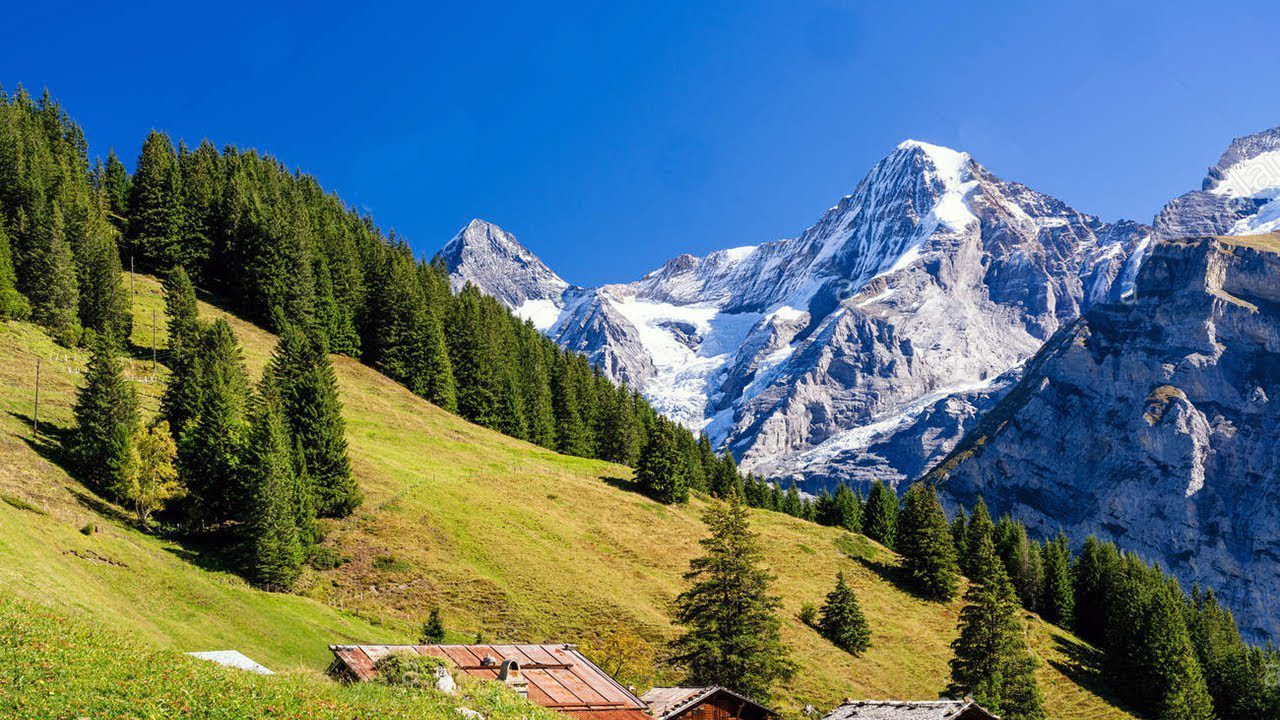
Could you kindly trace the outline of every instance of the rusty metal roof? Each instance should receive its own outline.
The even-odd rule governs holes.
[[[774,711],[738,693],[720,686],[708,687],[660,687],[649,690],[640,698],[647,704],[650,715],[661,720],[672,718],[720,693],[731,695],[738,700],[755,706],[766,715],[777,715]]]
[[[516,660],[528,685],[528,698],[543,707],[573,715],[581,720],[649,720],[644,702],[591,662],[573,646],[560,644],[541,645],[330,645],[336,661],[359,682],[376,678],[375,662],[397,651],[443,658],[468,675],[495,681],[504,660]],[[493,659],[493,664],[484,664],[485,657]]]
[[[959,700],[905,701],[847,701],[824,717],[823,720],[999,720],[998,716],[991,713],[972,700]]]

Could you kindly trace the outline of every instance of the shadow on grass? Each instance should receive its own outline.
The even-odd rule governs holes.
[[[1107,685],[1104,670],[1105,657],[1103,653],[1081,642],[1055,635],[1053,639],[1055,649],[1064,659],[1047,661],[1049,665],[1056,669],[1073,682],[1107,701],[1118,708],[1135,715],[1137,711],[1120,700]]]
[[[848,555],[850,559],[858,563],[898,589],[920,599],[928,599],[919,594],[912,585],[905,571],[898,565],[871,558],[854,555]]]
[[[598,478],[603,482],[615,488],[628,492],[639,493],[640,489],[638,485],[634,480],[611,476],[602,476]]]
[[[73,436],[72,429],[43,423],[38,434],[21,438],[37,455],[64,470],[79,486],[67,488],[78,504],[112,523],[158,535],[156,528],[144,527],[138,523],[136,517],[101,498],[92,490],[78,471],[67,449]],[[167,546],[167,550],[181,559],[205,570],[232,572],[236,566],[236,547],[225,532],[214,532],[207,535],[186,535],[174,532],[162,533],[180,544]],[[33,417],[10,411],[10,415],[29,426],[33,426]]]

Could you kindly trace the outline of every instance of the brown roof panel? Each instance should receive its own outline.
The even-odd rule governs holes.
[[[470,645],[367,646],[330,646],[337,660],[361,681],[376,677],[375,661],[397,650],[412,651],[445,659],[467,674],[489,680],[496,679],[502,662],[508,659],[517,661],[528,684],[529,699],[536,704],[573,715],[580,720],[653,720],[647,715],[645,703],[570,646],[562,645]],[[492,666],[483,666],[481,661],[487,655],[497,662]]]

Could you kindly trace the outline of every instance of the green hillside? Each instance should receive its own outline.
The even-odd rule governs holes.
[[[492,432],[445,413],[355,360],[334,356],[347,420],[352,464],[367,499],[346,521],[328,521],[326,545],[350,560],[336,569],[304,575],[297,595],[264,594],[225,572],[202,569],[202,555],[136,531],[62,470],[52,438],[66,426],[85,354],[59,348],[35,325],[5,322],[0,330],[0,492],[0,585],[7,595],[97,621],[148,647],[181,650],[238,649],[274,669],[314,676],[328,664],[328,642],[404,640],[437,604],[450,630],[496,641],[591,642],[616,627],[634,630],[656,647],[675,632],[668,620],[671,602],[684,585],[681,576],[703,533],[700,498],[683,507],[667,507],[624,489],[631,471],[607,463],[563,456]],[[770,512],[753,511],[753,523],[765,542],[787,616],[783,635],[803,670],[779,696],[790,712],[810,702],[823,710],[845,697],[933,698],[944,688],[959,604],[942,605],[917,599],[894,585],[896,557],[865,538]],[[1030,632],[1041,661],[1038,673],[1050,718],[1131,718],[1092,692],[1091,650],[1057,629],[1033,619]],[[795,618],[803,603],[820,601],[840,570],[844,571],[873,625],[873,648],[860,659],[840,652]],[[159,345],[164,348],[163,312],[158,282],[140,275],[136,282],[133,373],[148,410],[155,411],[159,389],[149,368],[152,318],[157,313]],[[226,316],[240,336],[252,376],[261,373],[275,336],[204,304],[203,317]],[[43,359],[40,414],[46,438],[33,442],[30,422],[36,355]],[[100,526],[93,535],[80,532],[88,522]]]

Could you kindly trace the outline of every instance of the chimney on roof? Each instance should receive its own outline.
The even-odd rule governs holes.
[[[522,675],[519,663],[516,660],[508,659],[503,662],[498,674],[497,680],[505,684],[517,694],[523,697],[528,697],[528,682]]]

